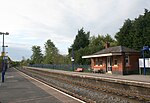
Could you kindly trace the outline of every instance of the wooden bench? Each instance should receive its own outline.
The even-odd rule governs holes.
[[[105,72],[101,69],[95,68],[91,71],[94,73],[103,73]]]
[[[84,70],[84,68],[78,68],[74,71],[79,72],[83,72]]]

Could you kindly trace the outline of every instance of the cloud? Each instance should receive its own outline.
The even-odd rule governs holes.
[[[58,48],[62,54],[67,53],[67,49],[73,42],[77,33],[77,30],[83,27],[86,31],[90,31],[92,35],[97,35],[99,34],[106,35],[107,33],[114,36],[115,34],[123,24],[124,20],[128,18],[133,19],[137,17],[144,12],[144,8],[150,9],[150,5],[149,0],[37,0],[0,0],[1,4],[0,9],[1,16],[0,17],[0,27],[2,32],[8,32],[11,34],[5,38],[6,44],[12,49],[11,54],[12,58],[20,58],[24,53],[25,50],[28,55],[31,54],[31,49],[32,45],[40,45],[43,50],[46,40],[51,39]],[[19,54],[14,57],[15,50],[23,52]],[[1,36],[0,40],[2,40]]]
[[[16,47],[17,48],[13,47],[14,48],[10,47],[8,48],[8,52],[9,50],[8,54],[11,59],[15,61],[22,60],[22,57],[26,57],[24,58],[26,59],[30,58],[31,54],[32,54],[30,50],[25,49],[27,48],[22,49],[24,48],[20,48]]]

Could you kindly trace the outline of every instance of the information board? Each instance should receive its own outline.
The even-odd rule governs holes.
[[[150,58],[145,58],[145,66],[146,68],[150,68]],[[144,62],[143,58],[140,58],[139,61],[139,66],[140,68],[144,68]]]

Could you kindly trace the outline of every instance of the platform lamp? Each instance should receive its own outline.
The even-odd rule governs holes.
[[[9,47],[8,46],[4,46],[4,35],[9,35],[9,33],[8,32],[4,33],[5,32],[0,32],[0,35],[3,35],[3,39],[2,50],[2,84],[4,81],[5,69],[4,61],[5,57],[5,47]]]
[[[5,48],[9,46],[4,46],[4,54],[5,54],[3,58],[5,59],[3,59],[4,61],[4,65],[3,63],[4,67],[4,76],[6,71],[7,67],[6,69],[7,64],[6,64],[8,56],[7,58],[6,54],[9,52],[6,52]]]
[[[74,51],[72,47],[72,54],[71,59],[72,65],[72,69],[74,72]]]

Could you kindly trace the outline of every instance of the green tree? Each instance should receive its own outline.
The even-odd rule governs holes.
[[[66,55],[64,55],[58,54],[57,64],[69,64],[71,62],[69,57]]]
[[[145,11],[144,15],[140,15],[136,20],[135,18],[134,25],[134,39],[133,44],[135,49],[139,50],[144,46],[150,46],[150,13],[146,8]]]
[[[141,50],[143,46],[150,46],[150,10],[149,12],[146,8],[145,11],[144,15],[140,15],[139,17],[134,20],[131,21],[130,19],[126,20],[119,32],[115,35],[115,37],[118,42],[118,44],[124,46],[138,50]]]
[[[89,45],[89,40],[90,32],[88,32],[86,33],[83,28],[79,30],[78,29],[78,33],[75,38],[74,42],[69,50],[69,54],[70,53],[72,48],[75,50],[73,51],[76,51],[82,48],[84,48]]]
[[[41,64],[43,60],[43,54],[40,52],[42,52],[40,46],[32,46],[32,53],[33,51],[31,58],[32,65],[33,64]]]
[[[104,36],[102,35],[98,35],[97,37],[93,36],[90,38],[90,43],[88,47],[89,47],[89,51],[91,51],[89,53],[91,54],[99,51],[105,48],[106,41],[107,42],[111,43],[110,44],[110,46],[116,46],[117,44],[117,42],[108,34]]]
[[[88,59],[82,59],[82,56],[86,55],[90,55],[103,49],[104,49],[104,46],[106,42],[109,42],[111,46],[116,46],[117,44],[115,40],[108,34],[104,36],[102,35],[98,35],[97,37],[93,36],[87,39],[88,40],[88,44],[84,46],[84,48],[81,47],[81,48],[78,47],[77,49],[76,46],[73,46],[78,44],[75,42],[78,41],[77,39],[78,35],[76,37],[74,41],[74,43],[72,46],[74,50],[74,56],[75,64],[89,64],[90,62],[90,60]],[[82,42],[85,40],[81,38],[79,40],[81,40]],[[71,49],[70,50],[70,56],[72,56]]]
[[[132,43],[133,45],[133,33],[130,31],[133,30],[133,24],[131,20],[129,19],[127,19],[124,23],[124,24],[120,30],[115,36],[115,37],[117,40],[119,45],[120,45],[132,48],[133,47]]]
[[[22,64],[21,63],[20,61],[11,61],[11,63],[9,65],[13,67],[18,67]]]
[[[70,58],[72,55],[72,47],[74,51],[74,53],[75,63],[79,64],[83,64],[82,60],[81,56],[82,58],[82,54],[84,54],[84,48],[88,46],[90,41],[89,42],[90,32],[88,32],[86,33],[82,27],[79,31],[78,29],[78,33],[75,38],[74,42],[68,50]]]
[[[44,63],[47,64],[57,64],[58,62],[58,56],[59,58],[58,54],[58,50],[55,46],[53,42],[49,39],[49,41],[48,39],[46,43],[45,44],[45,50]]]

